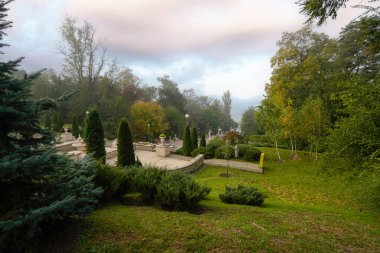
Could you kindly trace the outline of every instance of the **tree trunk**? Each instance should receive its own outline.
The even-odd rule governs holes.
[[[275,145],[279,160],[280,161],[282,161],[280,155],[278,148],[278,145],[276,135],[275,138]]]

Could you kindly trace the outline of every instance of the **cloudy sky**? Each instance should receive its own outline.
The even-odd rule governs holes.
[[[277,52],[276,43],[284,31],[294,32],[303,26],[306,18],[299,13],[299,9],[294,0],[131,0],[17,0],[10,5],[9,19],[14,22],[13,28],[8,30],[6,42],[12,45],[4,51],[3,59],[13,59],[20,56],[26,57],[21,67],[29,72],[44,68],[51,68],[61,71],[62,58],[57,49],[60,38],[58,29],[65,16],[75,17],[80,21],[85,19],[96,26],[98,38],[107,38],[110,58],[117,57],[119,63],[130,68],[148,85],[157,85],[156,77],[167,74],[178,83],[181,90],[192,88],[199,94],[220,98],[224,91],[230,90],[233,100],[232,114],[235,119],[239,119],[243,110],[249,106],[258,104],[264,93],[264,87],[270,76],[270,58]],[[353,0],[348,3],[348,7],[338,12],[338,20],[329,20],[327,24],[317,29],[335,38],[339,34],[339,30],[360,13],[360,10],[349,8],[363,0]]]

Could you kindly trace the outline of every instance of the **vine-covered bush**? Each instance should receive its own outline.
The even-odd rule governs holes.
[[[240,185],[236,188],[226,187],[226,191],[225,194],[220,194],[219,197],[224,203],[233,204],[247,205],[258,206],[262,205],[266,196],[258,191],[257,188],[253,187],[248,187]]]
[[[193,208],[198,202],[205,198],[209,193],[211,189],[207,187],[199,185],[192,177],[187,174],[180,172],[172,172],[167,174],[162,178],[160,183],[157,188],[156,203],[165,208],[172,210],[180,210]]]

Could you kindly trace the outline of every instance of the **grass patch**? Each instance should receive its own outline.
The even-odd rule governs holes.
[[[273,149],[260,147],[265,153],[265,169],[263,174],[259,174],[232,169],[230,171],[233,177],[226,178],[219,176],[226,168],[207,166],[194,174],[196,181],[211,188],[211,192],[206,200],[201,201],[202,211],[197,213],[164,211],[150,206],[133,205],[128,196],[121,201],[114,201],[104,206],[85,219],[78,221],[60,234],[60,238],[66,238],[66,245],[78,252],[229,252],[380,252],[380,232],[379,217],[369,211],[359,211],[364,208],[355,201],[353,190],[344,182],[322,176],[318,173],[319,165],[310,159],[307,153],[301,153],[301,160],[294,161],[289,158],[289,150],[280,150],[285,163],[278,163]],[[256,187],[268,197],[262,207],[244,206],[224,203],[220,201],[218,195],[225,192],[225,186],[235,187],[239,184]],[[59,243],[45,249],[49,251],[60,251]],[[126,205],[122,201],[131,203]]]

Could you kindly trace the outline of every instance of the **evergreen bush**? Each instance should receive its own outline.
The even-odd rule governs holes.
[[[194,149],[198,148],[198,135],[197,131],[195,127],[192,127],[191,130],[191,151],[195,150]]]
[[[158,168],[148,167],[147,168],[143,168],[139,170],[136,176],[135,185],[135,190],[141,193],[142,193],[143,202],[150,203],[154,202],[155,196],[157,193],[157,188],[160,183],[161,183],[161,179],[169,172]]]
[[[239,154],[240,157],[244,157],[244,154],[245,156],[247,150],[250,148],[251,148],[251,146],[247,144],[238,144]]]
[[[190,156],[191,155],[192,147],[191,139],[190,130],[189,126],[186,126],[184,130],[183,139],[183,155],[188,156]]]
[[[200,145],[198,146],[202,147],[206,147],[206,140],[204,132],[201,136]]]
[[[247,187],[239,185],[237,188],[226,187],[226,191],[225,194],[220,194],[219,197],[224,203],[233,204],[248,205],[257,206],[261,206],[263,203],[266,196],[258,191],[257,188],[253,187]]]
[[[191,209],[195,207],[198,202],[205,198],[209,193],[211,189],[200,185],[189,175],[185,174],[181,172],[172,172],[167,174],[162,178],[160,183],[157,188],[156,203],[162,207],[171,210],[178,210]]]
[[[95,109],[89,112],[86,118],[85,125],[84,133],[85,132],[84,136],[84,140],[86,144],[86,154],[92,154],[94,158],[101,162],[105,163],[106,157],[105,145],[104,136],[103,126],[98,113]]]
[[[135,159],[135,155],[133,146],[133,142],[130,129],[128,124],[126,120],[122,120],[119,126],[119,128],[117,136],[117,165],[120,166],[130,166],[135,164],[136,163]]]

